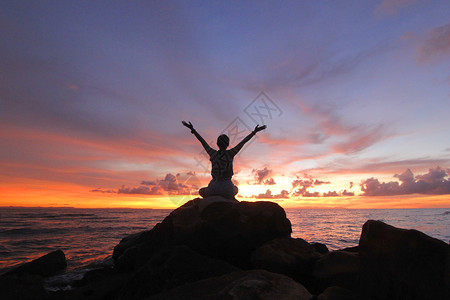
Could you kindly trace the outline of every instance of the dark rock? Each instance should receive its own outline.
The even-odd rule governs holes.
[[[291,225],[283,209],[276,203],[264,201],[256,202],[245,202],[231,201],[219,196],[215,196],[202,199],[198,198],[188,202],[174,211],[160,223],[151,230],[125,238],[115,247],[113,257],[119,270],[132,270],[140,267],[156,253],[166,247],[177,245],[186,245],[201,254],[226,261],[243,268],[249,267],[250,255],[258,247],[270,240],[280,237],[289,237],[291,232]]]
[[[325,254],[329,252],[329,251],[326,245],[322,243],[314,242],[310,244],[312,245],[310,246],[313,246],[317,252],[321,254]]]
[[[352,247],[348,247],[343,249],[339,249],[338,251],[342,251],[355,253],[359,253],[359,246],[354,246]]]
[[[347,289],[341,287],[335,286],[331,286],[333,287],[328,287],[324,292],[317,297],[318,300],[354,300],[358,299],[355,294],[351,291]]]
[[[313,277],[315,282],[316,292],[321,291],[327,287],[332,286],[338,286],[354,290],[358,290],[357,282],[360,262],[359,261],[359,254],[350,252],[340,251],[332,251],[322,256],[314,265]]]
[[[5,300],[14,300],[18,299],[25,300],[38,300],[46,298],[46,293],[43,287],[43,281],[41,276],[37,275],[32,275],[25,273],[17,273],[12,275],[5,275],[0,276],[0,299]]]
[[[73,284],[73,289],[66,291],[61,291],[54,293],[47,298],[50,300],[58,300],[62,299],[69,300],[80,300],[87,299],[92,300],[115,299],[118,292],[124,285],[132,277],[132,273],[117,272],[117,270],[107,267],[96,269],[97,270],[92,270],[86,273],[82,279]]]
[[[268,242],[254,251],[251,257],[251,261],[254,267],[264,269],[273,272],[287,275],[299,282],[308,285],[314,263],[321,255],[309,243],[304,240],[299,238],[295,239],[291,238],[279,238]]]
[[[65,269],[67,265],[64,253],[60,250],[56,250],[30,262],[24,264],[2,275],[3,276],[8,276],[26,273],[26,274],[37,275],[41,276],[46,277],[53,275]]]
[[[230,273],[219,277],[215,277],[199,281],[176,288],[145,299],[157,300],[158,299],[168,299],[172,300],[181,299],[185,300],[194,299],[218,300],[223,299],[263,299],[271,300],[275,299],[310,300],[312,296],[303,286],[286,276],[262,270],[252,270],[250,271],[242,271]]]
[[[119,294],[118,299],[140,299],[182,285],[204,279],[218,276],[233,272],[240,270],[229,263],[200,255],[186,246],[175,246],[174,248],[165,250],[157,254],[144,265],[122,289]]]
[[[407,230],[393,227],[380,221],[369,220],[364,224],[359,244],[361,266],[360,270],[360,290],[367,298],[376,299],[450,299],[449,287],[450,273],[450,246],[444,242],[426,235],[416,230]]]

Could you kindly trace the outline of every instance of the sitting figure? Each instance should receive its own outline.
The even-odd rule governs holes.
[[[247,142],[258,132],[265,129],[266,125],[261,126],[257,125],[254,130],[232,149],[226,150],[229,145],[229,138],[227,135],[223,134],[218,137],[217,142],[218,150],[211,148],[208,144],[198,133],[190,122],[188,123],[182,120],[182,124],[191,130],[191,131],[201,143],[208,154],[212,165],[211,176],[212,174],[212,179],[208,185],[208,186],[199,190],[199,194],[204,198],[209,196],[218,195],[231,199],[235,199],[234,197],[238,192],[238,188],[232,183],[231,179],[233,175],[233,158],[242,148],[246,142]]]

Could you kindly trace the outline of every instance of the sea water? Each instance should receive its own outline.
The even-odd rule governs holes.
[[[34,208],[0,207],[0,274],[17,265],[36,258],[57,249],[63,250],[67,258],[69,271],[82,269],[89,265],[104,261],[111,257],[114,246],[118,244],[122,238],[130,234],[150,229],[157,223],[162,221],[172,210],[134,209],[87,209],[65,208]],[[326,244],[330,250],[340,249],[357,245],[360,237],[362,226],[368,219],[380,220],[397,227],[419,230],[431,236],[442,240],[448,243],[450,239],[450,209],[293,209],[286,209],[286,213],[292,224],[292,236],[302,238],[310,242],[318,242]]]

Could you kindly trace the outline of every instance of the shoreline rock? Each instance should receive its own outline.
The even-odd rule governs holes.
[[[215,196],[210,199],[194,199],[170,213],[165,219],[151,230],[125,238],[115,247],[113,257],[117,268],[122,271],[134,270],[143,264],[159,251],[166,247],[178,245],[185,245],[201,254],[226,261],[240,268],[251,268],[250,257],[253,251],[266,242],[279,237],[289,237],[292,231],[290,222],[287,218],[284,209],[275,203],[263,201],[255,202],[244,202],[230,201],[222,197]]]
[[[54,275],[66,269],[67,265],[66,258],[62,250],[56,250],[38,258],[30,262],[25,263],[1,275],[0,276],[0,299],[4,300],[13,299],[21,299],[25,300],[30,299],[37,300],[46,298],[47,294],[44,288],[44,278]]]
[[[87,272],[82,279],[73,282],[72,289],[67,291],[50,292],[43,290],[43,278],[60,271],[65,264],[64,253],[56,251],[0,276],[0,299],[65,299],[110,299],[114,300],[161,299],[358,299],[450,299],[450,245],[418,231],[397,228],[379,221],[368,220],[363,226],[358,246],[329,252],[326,245],[318,243],[309,243],[302,239],[291,237],[291,225],[282,207],[272,202],[239,202],[219,197],[209,197],[204,199],[196,198],[176,209],[152,229],[127,236],[114,248],[113,256],[115,264]]]
[[[417,230],[397,228],[379,221],[369,220],[363,226],[359,246],[359,250],[361,262],[360,281],[360,289],[365,295],[375,299],[450,299],[450,245],[440,240],[431,237]]]

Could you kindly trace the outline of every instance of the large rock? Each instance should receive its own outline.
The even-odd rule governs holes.
[[[229,263],[200,255],[186,246],[175,246],[174,248],[168,249],[157,254],[135,273],[132,279],[126,283],[120,292],[117,298],[122,300],[141,299],[181,285],[212,277],[218,276],[233,272],[240,270]]]
[[[219,277],[215,277],[188,284],[154,296],[146,299],[156,300],[163,299],[177,300],[202,299],[206,300],[235,299],[263,299],[271,300],[275,299],[298,300],[309,300],[313,297],[303,286],[292,279],[284,275],[273,273],[263,270],[253,270],[251,271],[242,271],[230,273]]]
[[[250,267],[250,255],[257,248],[269,240],[280,237],[289,237],[291,232],[291,223],[286,217],[285,211],[276,203],[263,201],[257,202],[244,202],[232,201],[222,197],[216,196],[202,199],[198,198],[188,202],[174,211],[160,223],[151,230],[125,238],[115,247],[113,256],[118,270],[132,270],[141,266],[157,252],[166,247],[176,245],[186,245],[201,254],[226,261],[242,268]]]
[[[5,300],[36,300],[45,299],[47,295],[44,289],[42,277],[37,275],[32,275],[25,273],[12,276],[0,276],[0,299]]]
[[[450,255],[450,246],[444,242],[426,235],[416,230],[408,230],[396,228],[379,221],[369,220],[364,224],[359,244],[361,266],[360,267],[360,290],[367,298],[376,299],[450,299],[449,287]]]
[[[337,286],[353,290],[358,289],[357,282],[360,262],[359,261],[359,254],[357,253],[342,251],[332,251],[322,256],[314,265],[313,277],[315,282],[316,291],[319,292],[330,286]]]
[[[9,276],[21,274],[26,273],[26,274],[35,275],[46,277],[53,275],[65,269],[67,265],[66,259],[64,253],[60,250],[56,250],[30,262],[24,264],[2,275],[3,276]]]
[[[46,293],[43,286],[43,277],[48,277],[65,269],[67,264],[64,253],[60,250],[56,250],[30,262],[24,264],[5,273],[0,276],[0,299],[4,300],[13,299],[43,299],[47,297]]]
[[[273,272],[287,275],[299,282],[303,284],[308,285],[313,266],[315,262],[320,256],[316,249],[303,239],[286,238],[280,238],[272,240],[263,245],[253,252],[251,257],[251,261],[254,267],[264,269]]]

